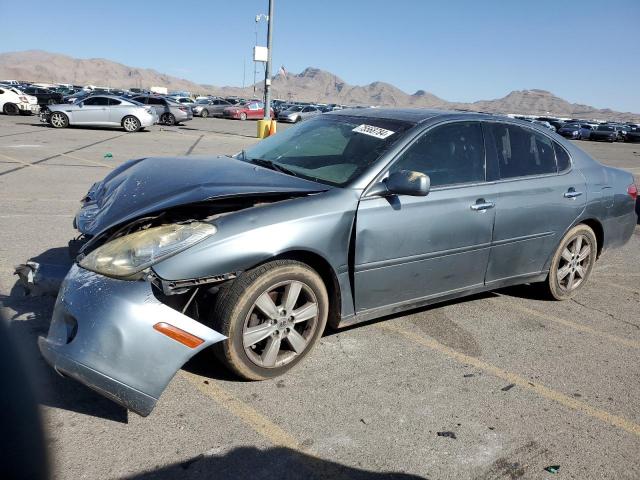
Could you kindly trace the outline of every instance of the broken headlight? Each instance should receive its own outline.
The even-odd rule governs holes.
[[[80,261],[80,267],[105,275],[115,277],[131,277],[159,261],[188,248],[202,240],[216,233],[216,227],[206,223],[195,222],[188,224],[171,224],[147,229],[123,236],[109,242],[96,249]]]

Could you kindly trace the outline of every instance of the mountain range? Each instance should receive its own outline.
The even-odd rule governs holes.
[[[534,89],[513,91],[502,98],[465,103],[447,101],[424,90],[409,94],[391,84],[378,81],[365,85],[350,85],[335,74],[315,68],[310,67],[297,74],[279,74],[273,77],[272,90],[274,98],[291,99],[302,101],[356,105],[458,109],[496,113],[530,114],[593,119],[607,119],[640,123],[640,114],[595,108],[587,105],[571,103],[547,91]],[[171,90],[185,90],[202,94],[233,95],[250,98],[254,95],[262,96],[262,86],[260,81],[256,86],[240,87],[204,85],[161,73],[156,70],[132,67],[104,59],[79,59],[59,54],[36,50],[0,53],[0,78],[52,83],[90,84],[120,88],[163,86]]]

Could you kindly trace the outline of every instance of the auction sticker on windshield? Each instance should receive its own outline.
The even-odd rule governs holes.
[[[351,130],[354,132],[361,133],[381,139],[385,139],[394,133],[394,132],[386,129],[370,125],[363,124]]]

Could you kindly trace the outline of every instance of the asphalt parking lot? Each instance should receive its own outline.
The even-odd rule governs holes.
[[[640,226],[625,249],[607,252],[598,263],[588,284],[574,300],[560,303],[543,300],[529,287],[512,288],[422,309],[340,331],[328,331],[306,361],[281,379],[256,383],[239,381],[228,374],[208,355],[200,355],[175,376],[153,413],[147,419],[132,414],[73,381],[59,377],[40,358],[35,339],[47,331],[54,297],[25,296],[16,283],[12,267],[27,260],[62,261],[67,242],[75,233],[70,222],[87,188],[125,160],[145,156],[172,156],[234,153],[255,141],[256,123],[198,118],[180,127],[155,127],[131,135],[118,130],[72,128],[58,131],[41,124],[36,117],[0,117],[0,122],[0,302],[26,360],[30,363],[46,429],[53,473],[57,479],[150,478],[429,478],[489,479],[498,478],[640,478]],[[640,144],[577,143],[604,163],[630,170],[640,178]],[[550,466],[561,466],[556,474],[543,470]]]

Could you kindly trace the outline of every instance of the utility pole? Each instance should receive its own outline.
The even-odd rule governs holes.
[[[273,14],[274,0],[269,0],[268,24],[267,43],[267,60],[265,72],[264,99],[264,120],[271,120],[271,74],[272,52],[272,42],[273,20]]]

